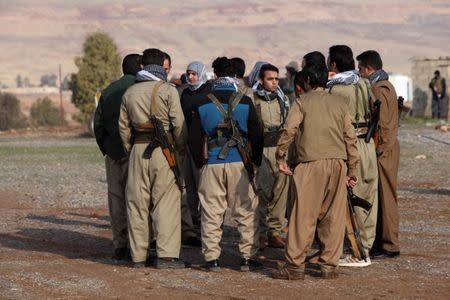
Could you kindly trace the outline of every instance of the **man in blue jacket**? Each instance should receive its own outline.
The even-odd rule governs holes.
[[[227,207],[231,209],[233,219],[237,222],[240,235],[239,250],[241,257],[240,271],[246,271],[262,267],[260,263],[253,259],[258,249],[258,223],[256,211],[258,204],[258,199],[252,187],[249,175],[243,162],[243,156],[237,147],[244,146],[247,151],[251,147],[252,163],[260,166],[263,146],[263,132],[251,99],[238,90],[238,83],[234,76],[235,71],[229,59],[225,57],[219,57],[213,63],[214,72],[217,78],[212,85],[211,93],[201,101],[199,101],[194,113],[190,129],[194,160],[200,165],[204,163],[200,176],[198,192],[202,210],[201,215],[202,252],[206,261],[205,268],[210,271],[218,271],[221,249],[219,244],[222,236],[222,231],[221,227]],[[235,124],[235,133],[230,127],[231,122]]]

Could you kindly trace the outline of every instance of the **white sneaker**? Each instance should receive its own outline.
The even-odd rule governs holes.
[[[366,267],[372,264],[369,257],[366,258],[366,260],[361,260],[357,258],[352,255],[348,255],[345,257],[340,259],[339,262],[339,266],[346,267]]]

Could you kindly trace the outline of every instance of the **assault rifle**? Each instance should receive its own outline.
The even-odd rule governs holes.
[[[375,145],[378,142],[376,137],[378,133],[377,132],[378,127],[379,117],[381,102],[378,98],[373,104],[374,107],[371,119],[370,120],[368,130],[365,139],[365,143],[369,143],[371,138],[374,138]]]
[[[358,226],[354,209],[354,206],[359,206],[366,210],[371,210],[372,204],[365,200],[353,194],[352,188],[348,188],[347,199],[347,205],[348,207],[346,215],[346,231],[354,256],[361,260],[367,260],[367,255],[363,245],[361,239],[359,228]]]
[[[224,123],[217,124],[217,129],[223,129],[227,130],[231,132],[231,136],[228,140],[222,147],[217,158],[222,159],[226,159],[227,156],[230,149],[237,146],[238,151],[240,155],[245,168],[247,172],[250,183],[255,193],[257,193],[257,189],[254,180],[255,174],[255,170],[251,158],[250,152],[246,144],[243,139],[239,129],[239,125],[237,123],[233,118],[228,117],[224,119]]]
[[[155,148],[160,147],[168,163],[171,170],[173,171],[177,185],[181,192],[183,191],[184,187],[181,178],[177,163],[174,149],[172,144],[170,143],[163,125],[161,121],[153,115],[148,119],[152,125],[155,135],[155,139],[148,146],[144,152],[143,157],[151,157],[152,153]]]
[[[402,112],[403,112],[404,104],[404,98],[401,96],[399,96],[397,100],[398,108],[398,117],[399,123],[400,125],[400,120]]]

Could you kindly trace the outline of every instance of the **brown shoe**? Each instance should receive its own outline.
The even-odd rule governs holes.
[[[275,248],[284,248],[285,246],[285,241],[280,236],[276,235],[275,236],[271,236],[268,241],[268,247]]]
[[[282,263],[278,262],[277,265],[277,270],[274,270],[271,274],[272,278],[276,279],[295,280],[302,280],[305,278],[305,274],[303,269],[301,268],[295,267],[287,263]]]

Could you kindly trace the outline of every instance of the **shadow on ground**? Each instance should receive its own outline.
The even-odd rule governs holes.
[[[85,226],[90,226],[95,227],[101,229],[106,229],[110,228],[110,224],[99,224],[94,222],[90,222],[77,220],[69,220],[57,217],[58,216],[52,215],[45,215],[45,216],[33,214],[29,214],[27,217],[28,219],[45,222],[54,224],[63,225]]]
[[[420,194],[435,195],[439,195],[450,196],[450,190],[446,189],[436,189],[420,188],[416,188],[413,187],[409,188],[399,188],[398,191],[403,191],[416,193]]]

